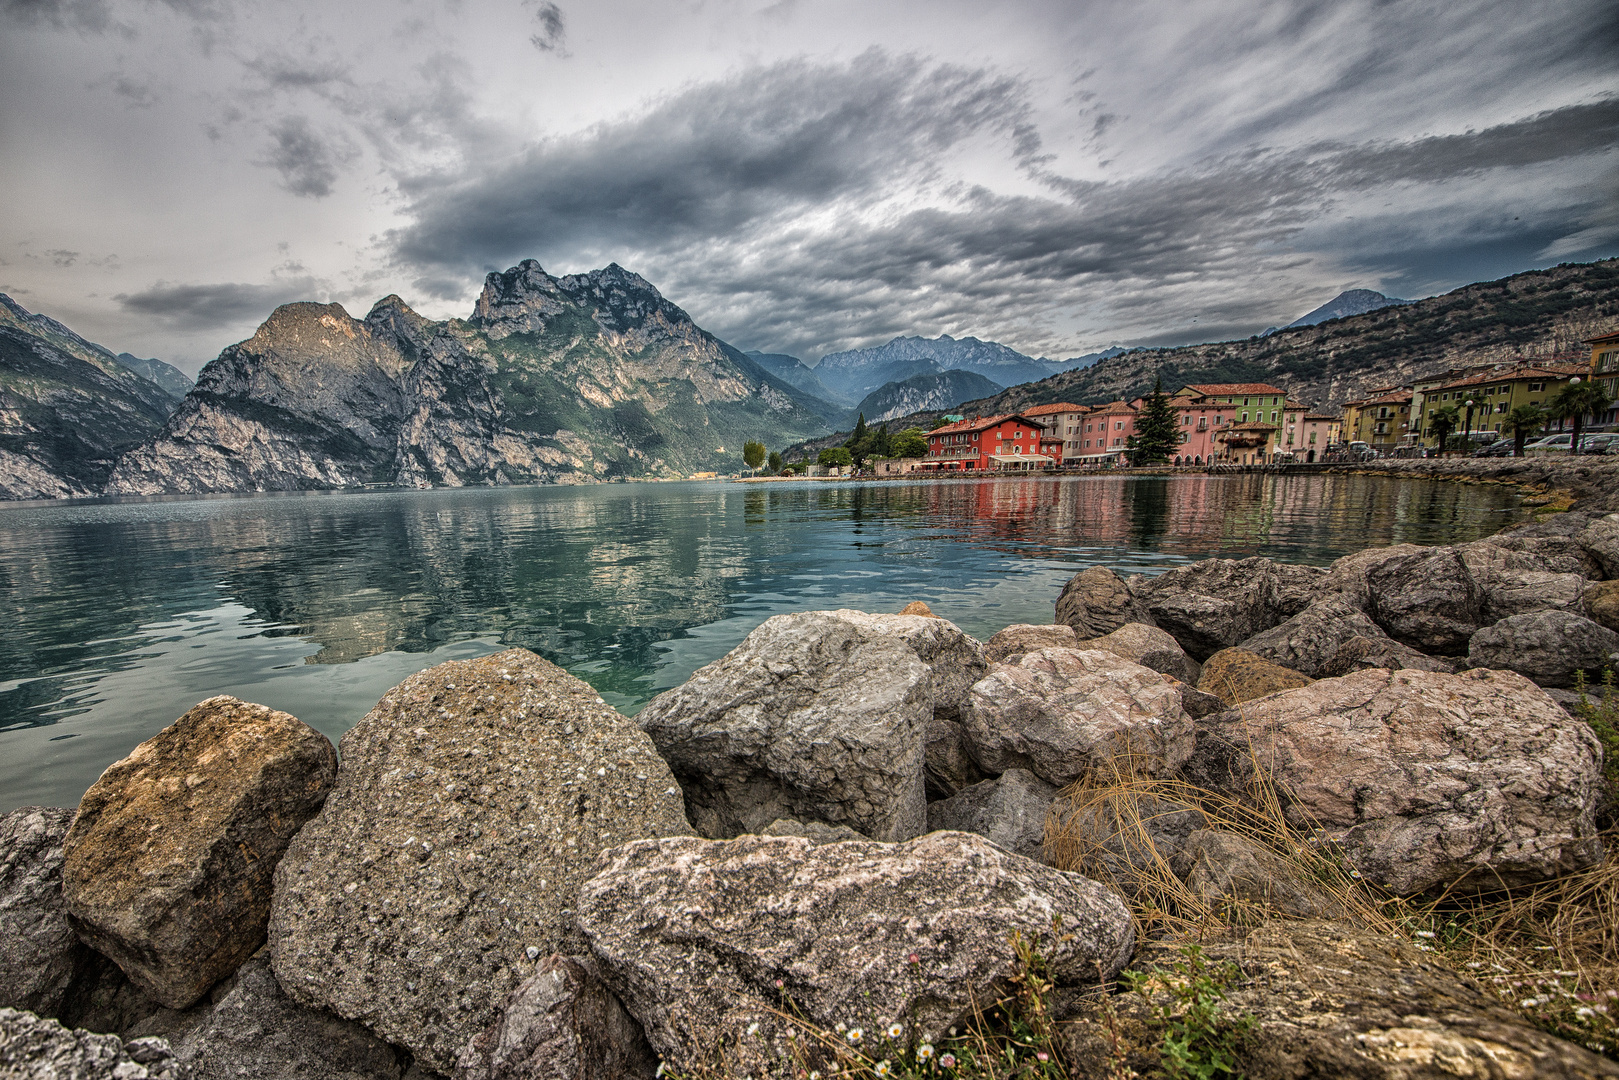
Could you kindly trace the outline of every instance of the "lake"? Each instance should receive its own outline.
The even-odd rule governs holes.
[[[1089,564],[1149,574],[1209,556],[1260,556],[1319,565],[1370,545],[1461,542],[1491,533],[1524,514],[1507,488],[1347,475],[1083,477],[864,483],[683,483],[96,501],[0,508],[0,813],[25,804],[73,805],[101,770],[206,697],[226,693],[290,712],[336,740],[390,687],[426,666],[515,646],[528,647],[582,677],[626,714],[727,651],[773,613],[846,607],[892,612],[917,599],[981,639],[1014,622],[1049,622],[1062,583]]]

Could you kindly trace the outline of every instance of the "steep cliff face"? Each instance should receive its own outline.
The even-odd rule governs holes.
[[[86,341],[54,320],[30,313],[0,293],[0,498],[17,499],[71,497],[99,493],[120,454],[155,435],[179,400],[119,362],[109,350]]]
[[[885,385],[863,398],[851,416],[864,415],[868,423],[878,423],[925,410],[949,410],[961,402],[995,394],[1002,388],[983,376],[964,370],[950,370],[934,374],[922,375]]]
[[[389,479],[404,405],[400,379],[411,366],[393,335],[376,333],[335,304],[294,303],[277,309],[249,340],[228,348],[201,372],[196,385],[153,441],[124,456],[106,487],[111,494],[192,493],[339,487]]]
[[[140,493],[329,488],[376,482],[421,486],[583,481],[628,476],[677,476],[697,470],[738,468],[743,440],[761,438],[777,444],[827,427],[801,394],[701,328],[645,280],[617,266],[557,279],[527,260],[504,273],[490,274],[470,320],[432,323],[390,295],[358,322],[337,305],[293,304],[279,309],[249,341],[230,348],[208,366],[161,436],[124,458],[108,486],[109,493]]]

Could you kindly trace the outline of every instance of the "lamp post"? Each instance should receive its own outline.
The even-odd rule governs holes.
[[[1580,449],[1581,423],[1584,417],[1576,414],[1573,418],[1573,435],[1570,449],[1572,454],[1578,454]],[[1570,387],[1576,387],[1581,381],[1580,376],[1574,376],[1569,381]]]
[[[1475,401],[1470,398],[1465,401],[1466,412],[1464,432],[1464,453],[1470,445],[1471,424],[1475,405]]]

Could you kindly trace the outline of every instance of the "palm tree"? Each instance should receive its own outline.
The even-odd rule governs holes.
[[[1571,451],[1577,454],[1581,443],[1581,433],[1585,416],[1605,413],[1610,406],[1612,400],[1605,389],[1594,382],[1574,377],[1548,403],[1550,413],[1560,418],[1569,418],[1572,423]]]
[[[1453,405],[1447,405],[1435,411],[1427,422],[1428,433],[1437,440],[1437,448],[1442,453],[1448,438],[1458,424],[1459,414],[1457,407]]]
[[[1514,444],[1514,457],[1523,457],[1525,441],[1540,430],[1544,425],[1546,418],[1546,410],[1537,404],[1520,404],[1512,409],[1505,421],[1505,428],[1512,433]]]

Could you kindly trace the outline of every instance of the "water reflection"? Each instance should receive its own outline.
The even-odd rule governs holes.
[[[1097,561],[1123,572],[1154,572],[1204,556],[1261,554],[1317,564],[1375,543],[1453,541],[1492,532],[1517,512],[1506,490],[1369,477],[1228,478],[1091,478],[862,484],[680,484],[274,497],[14,507],[0,515],[0,810],[29,801],[73,802],[100,769],[205,696],[228,691],[292,712],[335,737],[352,725],[389,685],[431,663],[512,645],[527,646],[583,676],[626,712],[728,649],[764,618],[781,611],[840,605],[892,611],[918,598],[980,637],[1014,621],[1046,621],[1063,579]]]

